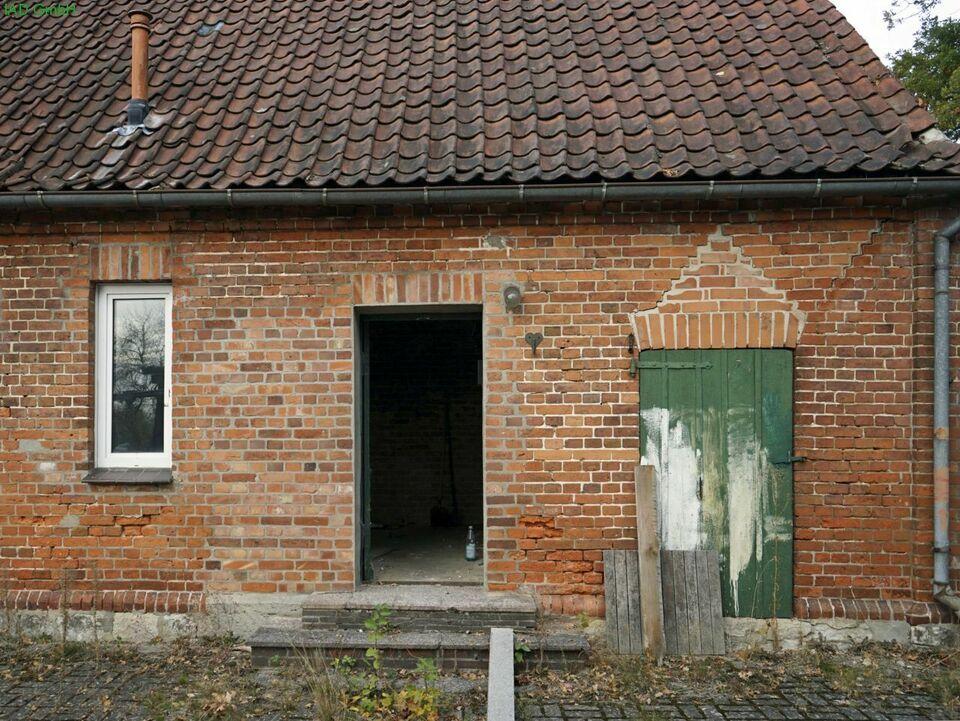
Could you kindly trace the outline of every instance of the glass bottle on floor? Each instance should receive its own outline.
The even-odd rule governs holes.
[[[468,530],[465,553],[465,557],[467,561],[477,561],[477,552],[476,541],[474,531],[472,526],[468,526]]]

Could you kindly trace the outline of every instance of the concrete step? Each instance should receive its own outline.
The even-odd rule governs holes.
[[[360,629],[376,608],[385,606],[390,612],[388,623],[392,629],[403,631],[429,630],[458,632],[473,631],[485,631],[491,627],[504,627],[519,630],[536,628],[537,608],[533,595],[515,592],[489,592],[478,587],[426,585],[399,585],[366,585],[355,591],[316,593],[308,597],[302,608],[302,620],[304,629]]]
[[[366,631],[352,630],[290,629],[271,627],[261,627],[250,640],[253,666],[257,668],[269,667],[276,661],[307,656],[330,660],[345,657],[355,658],[357,664],[363,664],[366,650],[373,647],[379,648],[383,665],[389,668],[415,668],[419,658],[432,658],[440,669],[447,671],[480,670],[487,668],[489,653],[489,631],[472,633],[431,631],[390,633],[374,643]],[[586,662],[589,652],[589,644],[585,636],[571,633],[527,634],[521,633],[516,635],[517,647],[522,650],[518,669],[546,668],[559,669],[577,668]]]

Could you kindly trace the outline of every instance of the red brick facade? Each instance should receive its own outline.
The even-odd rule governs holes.
[[[628,335],[635,331],[642,347],[795,347],[795,452],[810,459],[795,468],[795,605],[798,615],[938,620],[930,595],[932,524],[931,455],[932,234],[952,211],[906,207],[892,200],[869,208],[850,202],[830,206],[576,207],[371,210],[337,216],[294,212],[230,215],[171,212],[153,217],[26,217],[0,226],[0,572],[8,591],[143,591],[158,608],[203,605],[192,595],[214,592],[299,592],[354,586],[354,312],[359,305],[482,303],[485,323],[485,491],[487,507],[487,579],[490,589],[531,588],[550,612],[602,612],[602,549],[634,546],[633,466],[638,462],[638,392],[629,372]],[[91,486],[81,480],[92,463],[93,291],[96,281],[172,280],[173,284],[174,484],[164,487]],[[501,292],[509,281],[525,289],[519,312],[504,310]],[[546,338],[535,356],[522,338],[529,330]]]

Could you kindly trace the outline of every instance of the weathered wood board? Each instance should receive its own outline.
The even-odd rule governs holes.
[[[638,541],[638,571],[643,649],[658,663],[663,659],[665,649],[663,602],[662,598],[661,559],[656,473],[654,466],[638,465],[635,470]]]
[[[725,653],[725,644],[721,596],[719,555],[716,550],[674,551],[663,550],[661,554],[661,567],[663,591],[663,607],[666,653],[670,655],[721,655]]]
[[[619,550],[605,550],[603,554],[606,616],[606,627],[608,646],[613,653],[624,655],[638,655],[643,653],[642,628],[639,585],[638,555],[635,551]]]

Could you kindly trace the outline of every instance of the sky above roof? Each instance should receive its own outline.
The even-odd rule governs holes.
[[[888,30],[883,19],[883,12],[887,5],[885,1],[863,0],[832,0],[834,4],[846,17],[883,61],[889,65],[889,55],[908,48],[912,45],[913,37],[920,25],[918,17],[909,18],[892,30]],[[960,0],[944,0],[936,12],[941,17],[960,17]]]

